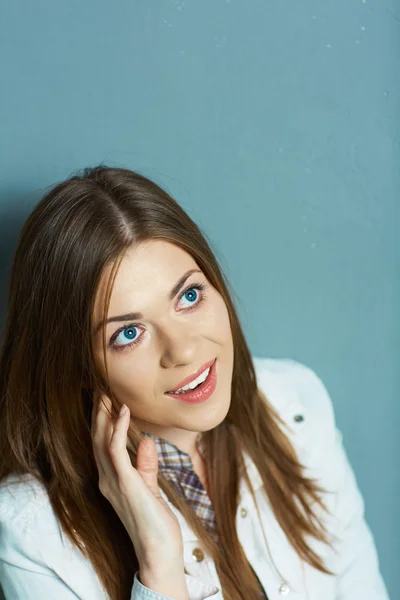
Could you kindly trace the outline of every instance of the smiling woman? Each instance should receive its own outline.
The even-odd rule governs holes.
[[[211,284],[190,253],[167,241],[153,239],[127,249],[118,267],[109,301],[108,314],[113,315],[104,319],[102,314],[107,285],[111,275],[111,266],[104,270],[94,302],[94,323],[103,323],[102,330],[95,326],[98,333],[94,347],[96,361],[103,381],[108,367],[109,391],[129,407],[135,418],[135,423],[141,431],[155,434],[177,445],[194,460],[197,454],[195,440],[198,432],[211,430],[225,418],[230,405],[230,389],[233,364],[233,343],[228,310],[221,294]],[[167,393],[189,385],[216,361],[210,380],[205,381],[199,389],[177,393]],[[207,407],[199,406],[196,410],[188,405],[207,400]],[[213,393],[218,370],[218,389]],[[104,356],[104,346],[108,350]],[[115,322],[122,324],[117,328]]]
[[[50,190],[33,211],[23,227],[12,270],[7,321],[0,357],[0,575],[6,599],[80,600],[242,600],[277,599],[289,593],[298,600],[388,600],[373,539],[364,517],[364,503],[335,425],[333,407],[326,389],[313,370],[294,361],[251,357],[226,280],[202,232],[173,198],[154,182],[131,170],[98,166],[71,177]]]

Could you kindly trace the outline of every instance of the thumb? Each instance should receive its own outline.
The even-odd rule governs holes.
[[[145,437],[140,442],[137,450],[136,467],[142,478],[151,491],[158,497],[160,496],[159,488],[157,479],[158,469],[158,456],[155,442],[150,438]]]

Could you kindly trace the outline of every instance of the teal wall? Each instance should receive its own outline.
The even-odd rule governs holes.
[[[255,356],[291,357],[313,367],[326,384],[334,402],[338,424],[366,502],[366,514],[378,546],[382,571],[393,599],[398,596],[399,578],[399,365],[399,249],[396,238],[399,222],[399,3],[394,0],[291,0],[157,0],[78,1],[15,0],[2,4],[0,29],[1,85],[0,102],[0,263],[3,316],[8,267],[21,223],[45,189],[81,167],[103,163],[136,169],[165,186],[207,233],[239,296],[238,307],[252,352]]]

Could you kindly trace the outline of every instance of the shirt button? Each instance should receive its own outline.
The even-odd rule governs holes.
[[[197,562],[201,562],[204,558],[204,554],[201,548],[195,548],[192,552],[192,556],[195,561]]]
[[[279,593],[283,595],[287,595],[289,592],[290,591],[288,585],[286,583],[282,583],[279,587],[278,589]]]
[[[247,512],[246,508],[242,507],[241,510],[240,515],[241,513],[241,517],[243,517],[243,518],[247,516]]]

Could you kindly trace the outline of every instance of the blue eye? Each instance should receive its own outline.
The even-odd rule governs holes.
[[[190,288],[184,292],[181,298],[186,297],[191,302],[195,301],[196,299],[199,295],[198,290],[194,287],[192,287]]]
[[[140,344],[143,335],[135,336],[135,330],[144,329],[140,326],[133,324],[129,324],[115,333],[110,340],[108,346],[117,351],[122,351],[135,344]],[[206,298],[204,291],[208,286],[201,284],[194,284],[189,287],[181,294],[180,299],[185,298],[189,302],[189,306],[185,307],[185,312],[196,309],[199,307]],[[200,296],[199,291],[203,292]]]
[[[136,336],[134,331],[138,328],[134,325],[130,325],[126,327],[118,333],[117,337],[114,338],[114,343],[115,341],[117,346],[123,346],[127,344],[136,343],[137,334]]]

